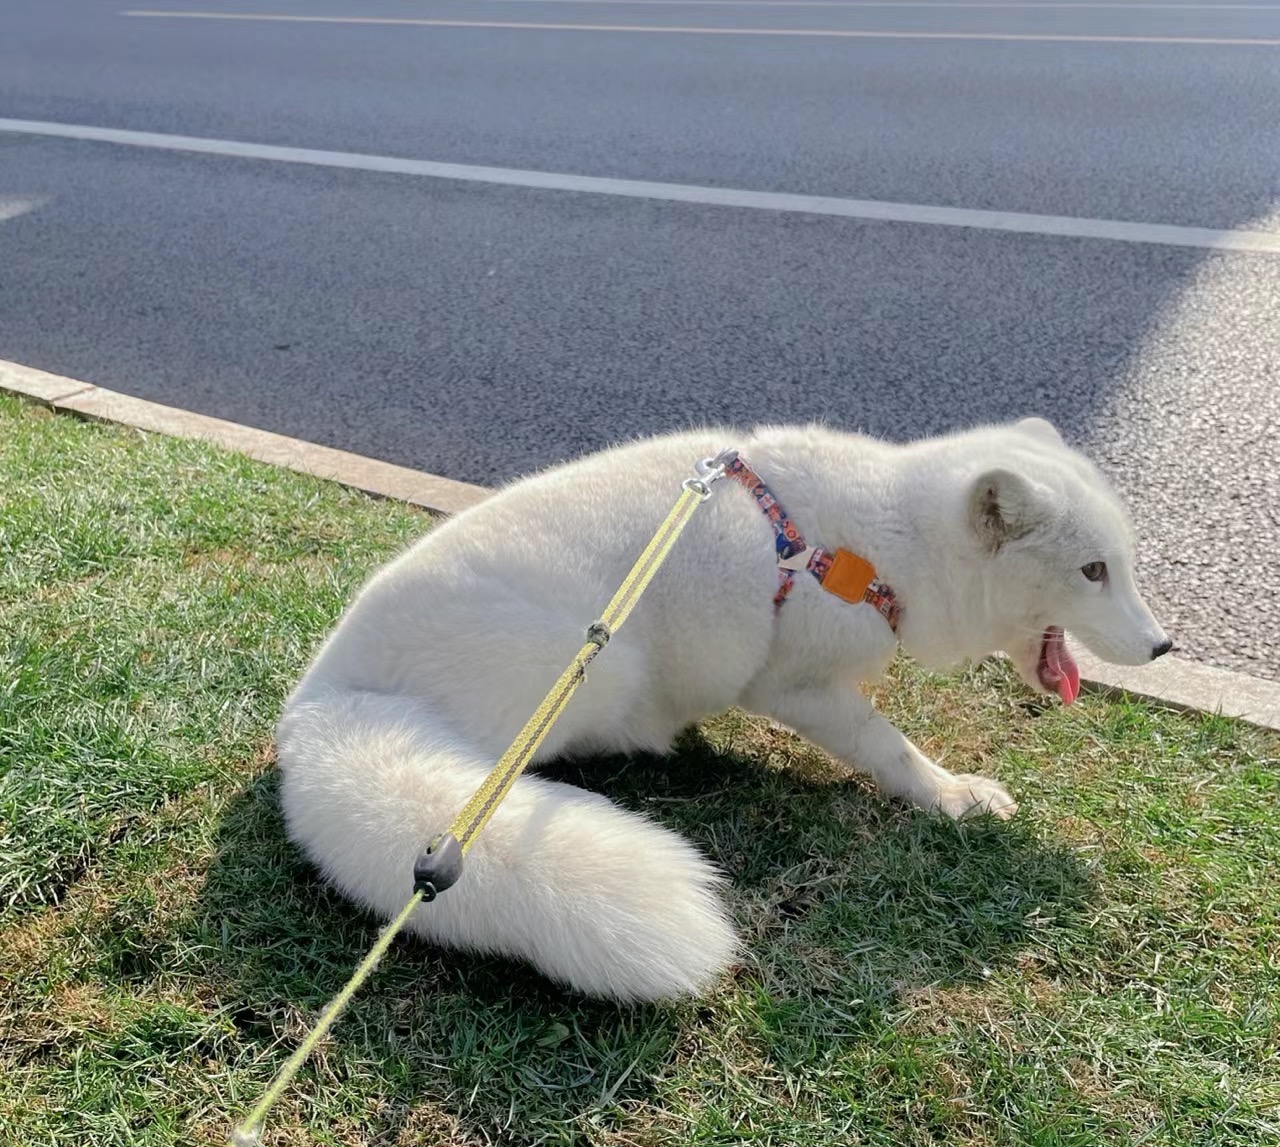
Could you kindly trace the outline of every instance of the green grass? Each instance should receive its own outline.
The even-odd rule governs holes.
[[[673,760],[607,760],[555,770],[686,832],[732,874],[732,901],[749,953],[707,1000],[625,1009],[567,995],[517,964],[449,954],[401,939],[274,1116],[267,1142],[282,1144],[734,1145],[1248,1145],[1280,1143],[1280,781],[1275,740],[1226,721],[1089,696],[1068,712],[1033,700],[997,665],[939,678],[898,668],[880,703],[921,745],[957,769],[998,773],[1023,803],[1016,821],[955,827],[883,802],[790,735],[734,714],[689,733]],[[16,1145],[218,1143],[374,938],[375,923],[325,890],[285,840],[276,803],[269,729],[284,692],[366,572],[430,526],[426,516],[200,446],[77,422],[0,397],[0,1142]]]

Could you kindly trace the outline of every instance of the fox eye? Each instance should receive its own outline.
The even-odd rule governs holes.
[[[1099,561],[1094,561],[1085,565],[1081,568],[1081,572],[1085,578],[1091,582],[1100,582],[1106,577],[1107,569],[1105,562]]]

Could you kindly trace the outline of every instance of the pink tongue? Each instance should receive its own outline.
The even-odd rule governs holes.
[[[1066,646],[1062,630],[1052,630],[1046,642],[1045,651],[1047,664],[1056,679],[1055,687],[1063,703],[1069,706],[1079,695],[1079,668]]]

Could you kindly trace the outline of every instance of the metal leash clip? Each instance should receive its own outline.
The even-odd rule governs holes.
[[[725,476],[728,467],[738,456],[738,450],[731,448],[726,448],[713,457],[702,459],[695,463],[696,476],[682,481],[682,488],[699,494],[704,501],[711,496],[711,484]]]

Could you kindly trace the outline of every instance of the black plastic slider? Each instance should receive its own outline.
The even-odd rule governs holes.
[[[590,625],[586,632],[586,640],[596,645],[598,649],[603,649],[612,636],[611,628],[601,620],[597,620]]]
[[[422,894],[424,902],[430,902],[458,881],[462,873],[464,857],[460,843],[452,833],[443,833],[433,839],[425,852],[418,857],[414,866],[414,891]]]

